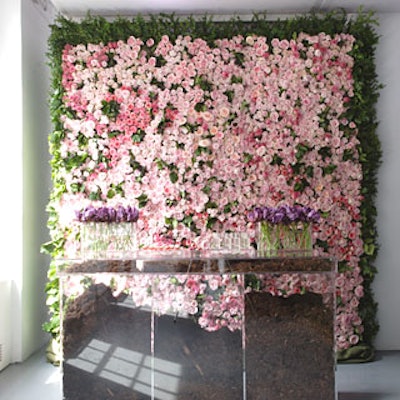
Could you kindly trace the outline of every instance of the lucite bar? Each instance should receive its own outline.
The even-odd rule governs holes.
[[[333,323],[332,280],[328,277],[324,277],[329,286],[325,286],[323,293],[315,293],[311,291],[301,294],[294,294],[287,297],[274,295],[263,292],[253,292],[246,294],[245,305],[246,320],[245,324],[246,340],[245,354],[246,360],[246,378],[247,398],[255,400],[307,399],[324,400],[335,400],[335,358],[333,350],[334,343],[333,332]]]
[[[171,303],[171,307],[165,315],[156,316],[154,335],[155,399],[165,400],[186,399],[199,400],[209,398],[240,400],[243,394],[243,388],[242,319],[243,289],[242,282],[229,275],[203,275],[195,277],[188,275],[180,278],[180,288],[188,286],[192,289],[196,285],[205,285],[201,296],[205,300],[198,303],[202,305],[191,314],[182,315]],[[218,283],[229,283],[229,287],[214,290],[212,286]],[[172,362],[172,370],[177,371],[176,375],[168,373],[168,365]],[[173,298],[178,300],[183,293],[178,291]],[[155,275],[157,283],[166,277]],[[154,292],[156,297],[160,287],[155,285]],[[219,298],[220,292],[225,290],[223,298]],[[167,276],[167,279],[176,279],[176,276]],[[153,306],[157,315],[157,304]],[[229,314],[229,318],[223,318],[224,314]],[[219,326],[225,322],[227,326]]]
[[[292,399],[335,400],[335,363],[333,325],[335,309],[334,284],[336,262],[330,258],[312,257],[267,258],[255,255],[216,255],[183,252],[173,255],[144,253],[131,260],[60,260],[59,272],[64,301],[62,314],[63,366],[63,393],[66,400],[137,399],[181,400],[186,399],[224,399],[263,400]],[[180,290],[201,283],[204,287],[192,309],[183,301]],[[223,318],[202,318],[204,307]],[[228,310],[231,314],[218,313],[218,300]],[[226,305],[230,301],[238,305],[234,312]],[[226,282],[218,286],[217,281]]]
[[[64,303],[62,315],[63,368],[63,400],[102,400],[115,398],[120,400],[137,399],[144,400],[151,399],[152,375],[151,334],[151,310],[144,310],[136,307],[129,297],[122,294],[116,298],[112,295],[110,287],[101,283],[91,283],[93,276],[85,275],[68,276],[61,279],[64,290],[71,287],[69,279],[74,279],[73,285],[81,285],[77,295],[71,295]]]

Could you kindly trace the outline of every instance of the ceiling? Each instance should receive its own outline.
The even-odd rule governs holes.
[[[248,15],[266,10],[270,14],[295,14],[304,13],[314,10],[318,12],[322,12],[338,8],[343,8],[349,13],[357,12],[362,4],[364,11],[372,10],[381,13],[387,13],[400,12],[400,0],[50,0],[58,11],[65,16],[80,17],[87,15],[89,11],[91,15],[100,15],[105,17],[122,16],[128,16],[138,14],[144,15],[154,13],[172,13],[186,15],[204,14],[223,15],[231,15],[235,14]]]

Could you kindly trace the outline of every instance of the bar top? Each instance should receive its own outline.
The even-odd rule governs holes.
[[[321,257],[290,254],[284,256],[268,257],[258,255],[254,252],[235,254],[225,254],[214,252],[205,252],[181,250],[160,252],[138,251],[131,259],[86,260],[80,259],[67,259],[57,260],[58,271],[60,275],[77,274],[109,273],[158,274],[210,274],[233,273],[312,273],[335,272],[337,267],[336,259],[329,257]]]

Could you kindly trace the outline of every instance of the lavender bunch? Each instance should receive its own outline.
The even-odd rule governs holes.
[[[289,224],[295,222],[302,222],[307,223],[318,222],[320,218],[320,215],[318,211],[314,210],[309,207],[296,205],[294,206],[283,205],[276,208],[270,207],[256,207],[251,211],[247,215],[249,221],[254,222],[266,221],[272,224]]]
[[[117,208],[104,206],[102,207],[95,207],[91,205],[81,210],[77,211],[76,214],[77,220],[81,222],[118,222],[116,223],[125,222],[136,222],[139,217],[139,213],[138,209],[130,206],[126,207],[121,206],[115,207]]]

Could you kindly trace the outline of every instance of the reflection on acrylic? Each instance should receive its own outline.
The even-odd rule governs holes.
[[[63,310],[63,391],[65,400],[138,399],[182,400],[191,399],[291,399],[335,399],[334,387],[333,318],[334,310],[332,275],[328,273],[258,274],[125,274],[71,274],[62,277],[64,301]]]

